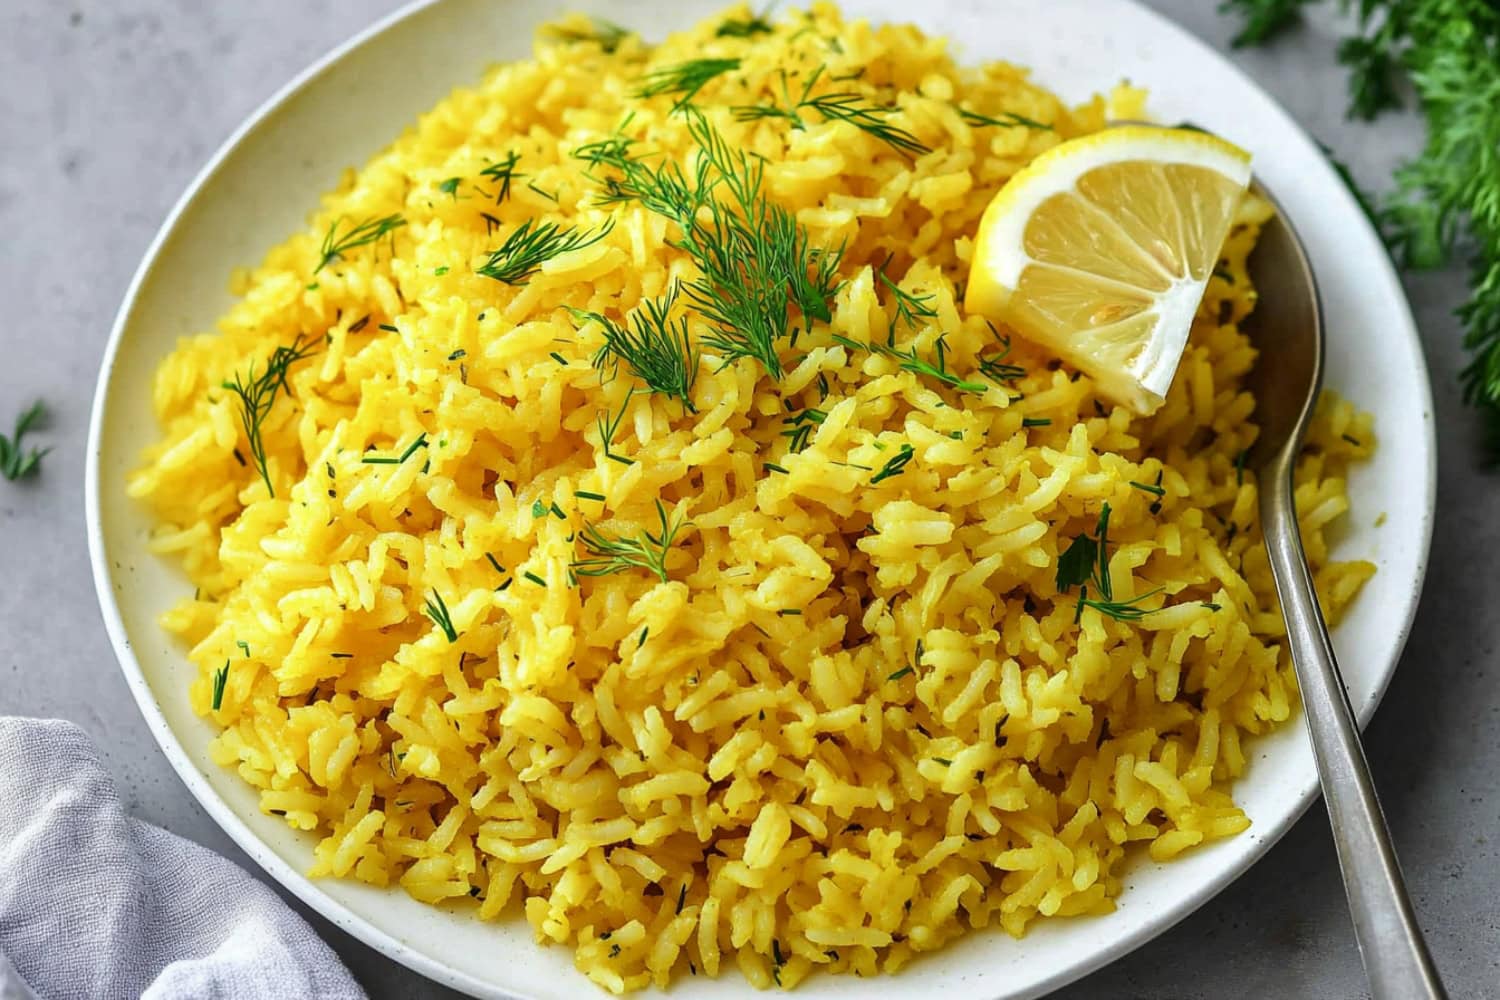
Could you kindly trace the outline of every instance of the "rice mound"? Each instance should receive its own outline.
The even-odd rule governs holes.
[[[816,969],[872,976],[992,922],[1019,936],[1035,918],[1109,912],[1135,848],[1160,861],[1250,825],[1228,790],[1246,766],[1245,739],[1289,718],[1297,696],[1257,520],[1256,480],[1236,461],[1257,434],[1244,378],[1256,354],[1237,326],[1256,301],[1244,265],[1268,206],[1246,199],[1165,406],[1146,420],[1099,400],[1090,381],[1018,341],[1007,358],[1026,374],[967,393],[832,340],[896,341],[931,359],[943,333],[947,368],[969,379],[997,342],[984,321],[957,308],[977,220],[1006,177],[1056,142],[1142,112],[1135,90],[1069,109],[1011,65],[956,66],[943,40],[900,25],[875,27],[822,6],[778,15],[774,31],[720,37],[717,17],[658,46],[539,37],[533,60],[495,67],[475,89],[459,89],[326,197],[309,224],[232,283],[237,300],[215,332],[184,338],[157,371],[153,401],[163,432],[128,486],[160,519],[153,549],[179,559],[197,590],[162,619],[192,647],[194,706],[221,727],[213,755],[260,790],[261,808],[318,837],[314,875],[355,878],[496,919],[523,909],[539,941],[571,945],[580,971],[616,993],[736,964],[752,984],[792,986]],[[623,129],[653,155],[688,165],[695,149],[671,97],[636,97],[645,71],[705,56],[741,59],[694,99],[729,144],[765,158],[765,196],[795,212],[814,246],[845,249],[832,317],[780,346],[786,377],[703,353],[691,411],[591,366],[603,334],[565,306],[618,318],[692,272],[669,223],[636,204],[599,204],[600,183],[571,152]],[[1332,396],[1323,400],[1296,478],[1303,537],[1327,615],[1335,620],[1375,567],[1330,561],[1325,530],[1346,511],[1345,469],[1374,446],[1370,417]],[[901,107],[893,120],[934,150],[911,158],[846,122],[737,121],[728,108],[779,98],[821,63],[839,88]],[[474,271],[507,234],[527,219],[613,229],[514,288]],[[1114,597],[1163,610],[1117,622],[1056,589],[1058,553],[1094,527],[1107,502]],[[572,573],[586,524],[626,537],[659,527],[657,501],[686,524],[666,559],[667,583],[643,569],[592,577]],[[273,497],[251,461],[230,381],[300,337],[318,350],[293,367],[261,430]],[[406,225],[317,269],[328,229],[395,213]],[[876,273],[877,267],[936,312],[908,324]],[[826,413],[799,453],[789,453],[786,418],[811,407]],[[479,171],[514,152],[517,176],[503,201]],[[971,124],[957,108],[1051,123],[1052,129]],[[913,453],[903,471],[872,481],[906,445]],[[440,597],[457,641],[429,614]],[[600,423],[625,409],[609,443]]]

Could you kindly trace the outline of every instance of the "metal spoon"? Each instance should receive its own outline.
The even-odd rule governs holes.
[[[1245,325],[1261,355],[1249,379],[1261,432],[1247,459],[1257,474],[1263,534],[1287,629],[1287,641],[1295,668],[1361,955],[1375,1000],[1434,1000],[1447,997],[1414,916],[1362,748],[1359,730],[1317,600],[1301,542],[1293,492],[1293,472],[1321,385],[1325,337],[1317,286],[1303,246],[1279,205],[1276,216],[1264,226],[1249,267],[1260,298]]]

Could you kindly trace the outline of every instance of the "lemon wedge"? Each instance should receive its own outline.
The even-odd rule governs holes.
[[[1145,415],[1159,408],[1175,374],[1195,313],[1251,175],[1249,154],[1224,140],[1196,130],[1123,125],[1065,142],[1040,155],[1008,181],[989,204],[977,232],[965,302],[968,310],[1002,321],[1094,378],[1100,393]]]

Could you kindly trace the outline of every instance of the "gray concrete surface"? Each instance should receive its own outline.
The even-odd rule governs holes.
[[[178,193],[224,137],[275,88],[323,51],[397,5],[396,0],[260,0],[249,4],[190,0],[0,0],[0,296],[10,318],[0,326],[0,424],[36,396],[51,402],[55,417],[41,440],[55,448],[39,481],[0,488],[0,712],[71,718],[94,734],[136,814],[249,864],[184,790],[153,742],[118,673],[96,607],[83,537],[82,465],[90,393],[112,315],[143,250]],[[1500,479],[1480,468],[1478,423],[1454,390],[1462,355],[1453,310],[1465,290],[1462,272],[1452,269],[1406,278],[1432,367],[1440,429],[1439,513],[1428,585],[1402,667],[1368,733],[1369,752],[1420,915],[1455,997],[1500,997],[1500,667],[1495,660],[1499,635]],[[1130,998],[1352,998],[1366,995],[1325,816],[1315,807],[1261,863],[1192,919],[1122,960],[1058,994],[1067,1000]],[[1343,75],[1332,59],[1338,29],[1330,10],[1272,50],[1232,56],[1373,187],[1420,141],[1420,122],[1393,115],[1372,126],[1343,121]],[[446,996],[445,992],[313,917],[374,997]],[[1226,49],[1231,25],[1209,0],[1148,0],[1212,44]],[[901,996],[900,980],[871,985],[872,992]]]

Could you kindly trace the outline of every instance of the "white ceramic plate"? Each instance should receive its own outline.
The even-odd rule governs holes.
[[[564,947],[538,948],[522,919],[495,926],[417,903],[398,891],[304,878],[313,842],[259,812],[253,790],[207,757],[213,729],[188,708],[189,663],[154,620],[190,588],[173,566],[147,553],[148,518],[124,496],[124,477],[155,432],[149,403],[152,371],[180,335],[207,330],[231,302],[225,286],[231,267],[252,263],[297,228],[343,167],[361,164],[455,86],[474,83],[491,62],[527,56],[534,26],[569,5],[601,14],[655,37],[720,10],[720,0],[508,0],[444,0],[404,10],[325,58],[263,107],[229,140],[180,201],[141,265],[117,318],[99,379],[88,454],[87,508],[93,566],[103,613],[128,682],[164,752],[199,802],[265,871],[350,934],[432,978],[481,997],[572,998],[592,991]],[[1077,101],[1126,78],[1150,88],[1152,113],[1164,121],[1191,119],[1244,145],[1306,239],[1321,284],[1329,329],[1328,383],[1376,412],[1380,449],[1351,479],[1354,513],[1337,555],[1375,559],[1380,567],[1335,637],[1355,708],[1367,720],[1390,679],[1415,610],[1430,540],[1436,461],[1430,390],[1410,311],[1387,256],[1353,200],[1311,141],[1269,97],[1204,44],[1130,0],[845,0],[846,11],[879,20],[908,20],[952,37],[963,61],[1000,58],[1030,66],[1042,83]],[[1317,778],[1303,727],[1295,723],[1252,745],[1253,766],[1234,792],[1254,822],[1249,832],[1161,866],[1138,861],[1115,913],[1105,917],[1040,922],[1022,942],[991,930],[918,961],[881,987],[911,997],[1034,997],[1136,948],[1194,910],[1257,860],[1313,800]],[[798,990],[803,997],[869,996],[869,980],[816,975]],[[746,996],[751,989],[732,970],[717,982],[693,980],[694,996]]]

